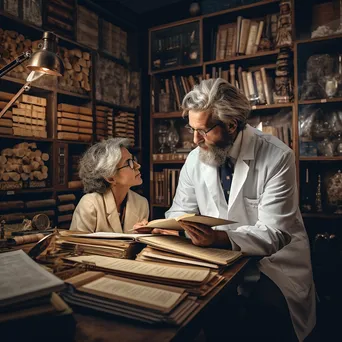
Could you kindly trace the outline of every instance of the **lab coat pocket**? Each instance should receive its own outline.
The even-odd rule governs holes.
[[[247,214],[248,218],[248,223],[251,225],[255,225],[255,224],[258,220],[258,209],[259,199],[252,199],[245,197],[244,196],[244,201]]]

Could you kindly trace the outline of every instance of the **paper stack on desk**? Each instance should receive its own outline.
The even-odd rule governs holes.
[[[54,314],[68,310],[68,307],[55,292],[64,289],[64,282],[46,270],[35,262],[27,255],[22,250],[0,254],[0,322],[2,322],[39,315]]]
[[[146,281],[152,283],[157,283],[169,286],[175,286],[185,288],[187,292],[196,295],[203,296],[207,294],[219,283],[225,279],[208,268],[204,268],[189,266],[178,266],[162,264],[123,259],[119,259],[95,255],[71,257],[64,258],[69,262],[80,263],[91,269],[113,274],[113,275],[136,280]]]
[[[65,281],[70,285],[69,290],[62,293],[63,298],[70,304],[76,305],[137,320],[151,324],[164,322],[177,325],[181,324],[199,305],[183,288],[169,286],[130,279],[109,275],[99,272],[94,272],[88,271]]]
[[[87,234],[68,231],[66,232],[62,232],[56,242],[56,246],[62,251],[85,255],[99,255],[117,258],[133,259],[143,246],[137,243],[136,238],[142,235],[146,236],[149,234],[129,234],[107,233],[89,233]]]
[[[226,267],[238,260],[243,254],[239,251],[233,251],[224,249],[199,247],[192,244],[192,240],[176,236],[157,235],[153,236],[140,237],[139,241],[147,245],[136,258],[136,260],[149,262],[149,261],[168,264],[179,265],[193,265],[201,267],[206,267],[220,272]]]

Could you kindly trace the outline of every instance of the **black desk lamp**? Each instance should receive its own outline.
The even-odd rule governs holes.
[[[23,92],[30,89],[30,84],[34,81],[46,74],[54,76],[62,76],[64,72],[64,66],[62,61],[59,56],[56,55],[58,39],[54,33],[48,31],[43,33],[43,45],[42,49],[36,52],[31,56],[31,51],[25,52],[19,56],[0,70],[0,78],[14,68],[30,58],[31,59],[27,67],[31,72],[27,78],[25,84],[0,113],[0,119]]]

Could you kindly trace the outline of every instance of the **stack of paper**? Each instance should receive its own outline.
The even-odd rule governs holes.
[[[58,314],[70,310],[63,300],[53,291],[61,291],[64,287],[64,282],[46,270],[36,263],[27,255],[22,250],[0,254],[0,322],[4,322],[34,316],[52,314]]]
[[[172,324],[179,325],[199,306],[194,297],[190,297],[186,291],[182,288],[150,283],[136,280],[107,275],[101,272],[91,272],[89,271],[69,279],[65,281],[70,285],[69,290],[62,293],[63,297],[68,303],[137,320],[151,324],[155,323],[166,322]]]
[[[203,296],[210,292],[217,284],[225,279],[208,268],[195,267],[189,266],[178,266],[147,262],[123,259],[119,259],[95,255],[91,256],[87,256],[69,257],[65,258],[68,262],[81,263],[87,266],[88,268],[113,274],[113,275],[131,279],[161,284],[168,286],[175,286],[185,288],[188,293]]]
[[[89,255],[99,255],[117,258],[121,258],[130,259],[135,258],[136,254],[141,250],[142,246],[136,242],[136,238],[140,236],[144,236],[148,234],[129,234],[107,233],[92,233],[88,234],[82,233],[77,233],[68,231],[66,232],[62,232],[59,238],[56,242],[56,245],[60,250],[76,254]]]
[[[147,245],[149,245],[137,256],[136,260],[175,264],[180,265],[193,265],[210,268],[221,272],[225,267],[230,265],[240,258],[243,254],[239,251],[233,251],[224,249],[212,248],[204,248],[193,245],[190,239],[183,238],[176,236],[156,235],[154,236],[139,237],[139,241]]]

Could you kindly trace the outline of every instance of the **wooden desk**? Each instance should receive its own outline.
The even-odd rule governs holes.
[[[149,325],[134,321],[117,317],[107,315],[97,314],[93,312],[89,313],[82,313],[75,311],[74,316],[77,322],[75,342],[113,342],[117,341],[124,342],[133,342],[146,341],[150,342],[179,341],[190,341],[197,335],[200,330],[200,324],[202,315],[207,312],[224,296],[235,290],[238,284],[240,283],[247,266],[252,262],[250,258],[244,258],[234,264],[223,274],[227,280],[222,283],[211,293],[203,299],[198,299],[200,305],[196,311],[180,326],[160,325]]]

